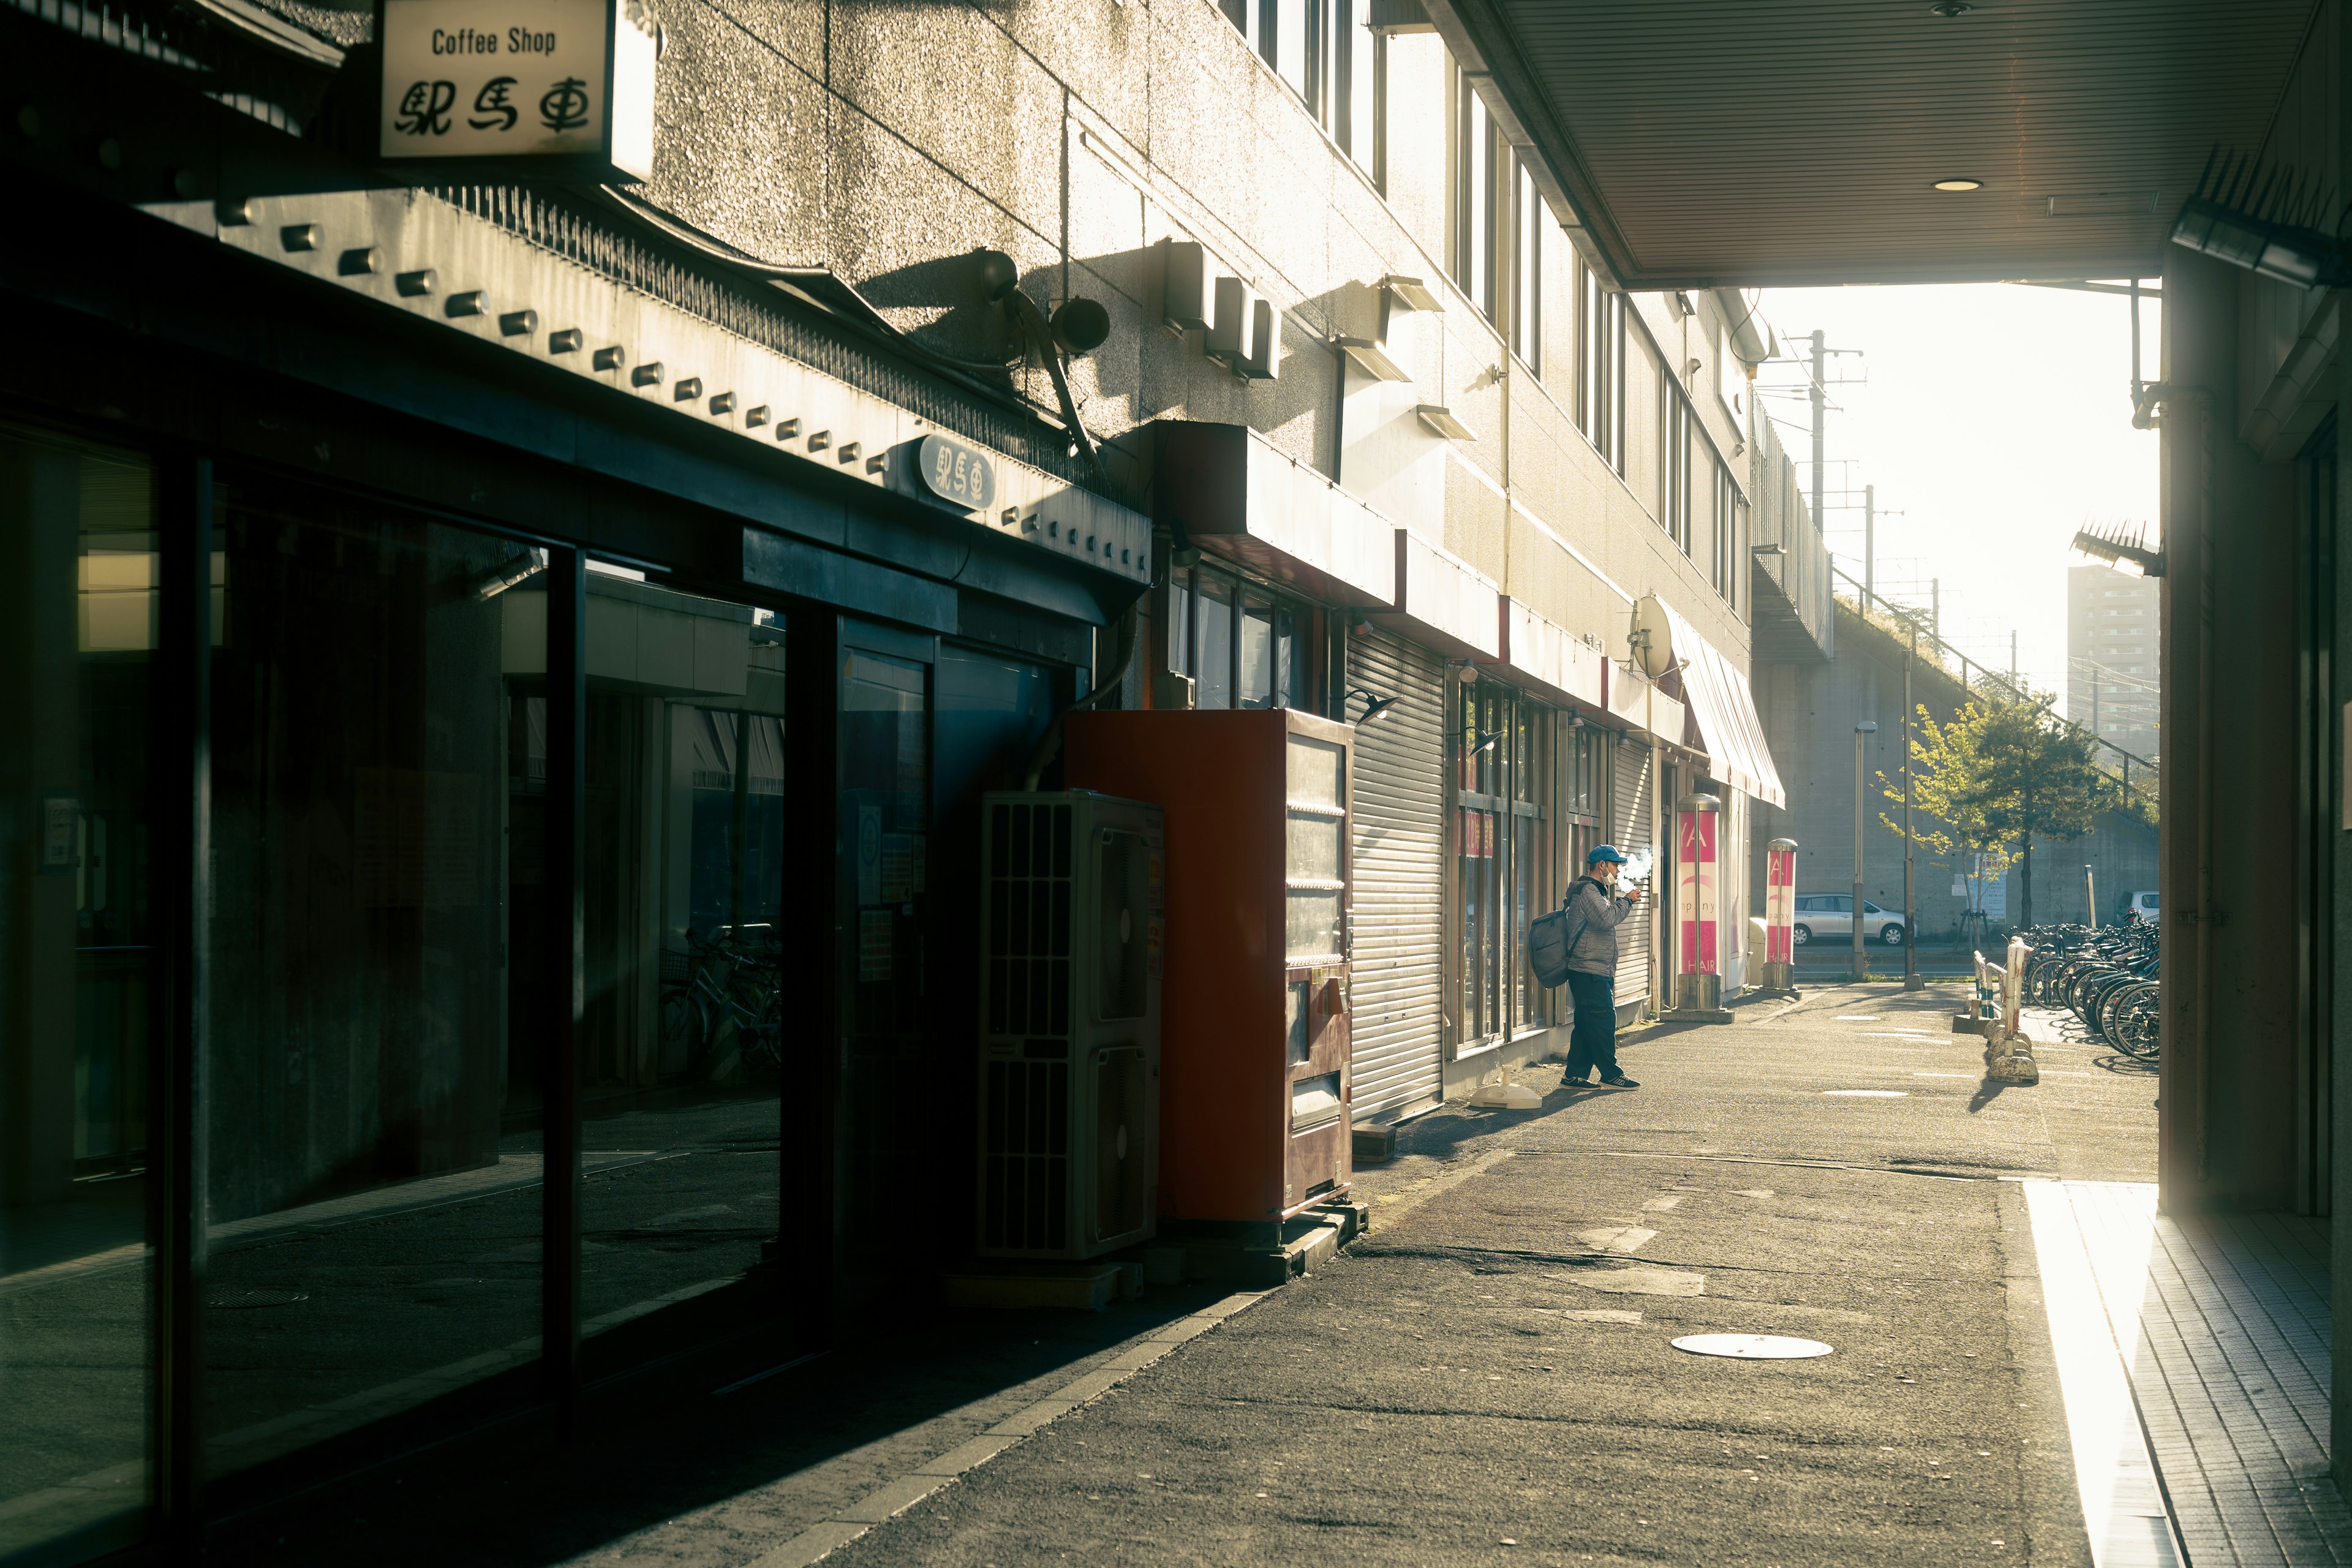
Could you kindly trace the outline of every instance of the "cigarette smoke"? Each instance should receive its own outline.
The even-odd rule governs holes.
[[[1653,868],[1654,852],[1646,847],[1633,851],[1620,874],[1620,883],[1626,885],[1636,884],[1645,879]]]

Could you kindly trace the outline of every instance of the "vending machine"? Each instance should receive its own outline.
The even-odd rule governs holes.
[[[1167,906],[1160,994],[1160,1211],[1164,1227],[1274,1226],[1304,1208],[1346,1192],[1352,1181],[1348,936],[1353,727],[1291,710],[1074,712],[1066,718],[1066,777],[1071,787],[1160,803],[1164,815]]]

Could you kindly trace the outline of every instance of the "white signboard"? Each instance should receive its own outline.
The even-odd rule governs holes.
[[[652,92],[656,36],[638,0],[383,0],[379,35],[383,44],[379,153],[387,158],[590,159],[641,179],[651,175]]]

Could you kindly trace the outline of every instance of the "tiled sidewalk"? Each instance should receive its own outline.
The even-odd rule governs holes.
[[[2329,1324],[2326,1231],[2319,1222],[2278,1215],[2176,1219],[2156,1215],[2154,1187],[2137,1184],[2028,1183],[2028,1195],[2075,1443],[2078,1472],[2100,1568],[2183,1561],[2199,1567],[2352,1563],[2352,1515],[2329,1477]],[[2102,1395],[2099,1369],[2065,1364],[2093,1342],[2121,1373]],[[2131,1472],[2152,1457],[2161,1505]],[[2157,1537],[2158,1508],[2168,1509],[2178,1542]],[[2102,1455],[2116,1457],[2103,1476]]]

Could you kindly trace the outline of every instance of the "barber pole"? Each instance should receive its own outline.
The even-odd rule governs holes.
[[[1795,853],[1799,846],[1794,839],[1777,837],[1768,842],[1766,867],[1766,940],[1761,989],[1767,993],[1793,996],[1797,994],[1793,978]]]
[[[1676,803],[1675,903],[1677,966],[1675,1009],[1666,1016],[1685,1021],[1729,1022],[1729,1014],[1723,1009],[1719,853],[1721,801],[1713,795],[1692,795]]]

